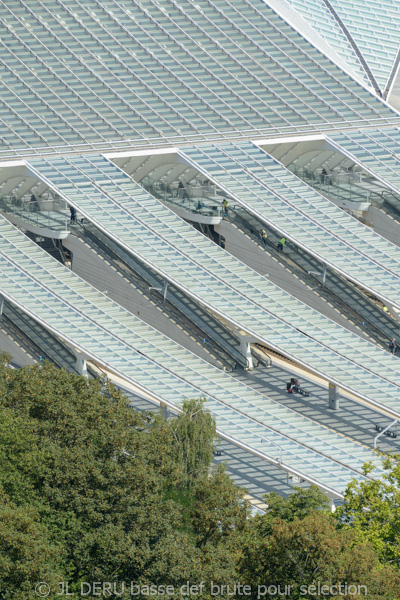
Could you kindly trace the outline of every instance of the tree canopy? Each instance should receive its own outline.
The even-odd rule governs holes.
[[[186,481],[186,485],[190,485],[201,476],[207,473],[210,467],[213,455],[214,448],[214,444],[217,438],[215,420],[209,411],[205,410],[205,398],[198,399],[185,399],[182,404],[182,411],[176,419],[171,420],[171,428],[174,434],[175,440],[174,449],[177,462],[183,465]]]
[[[0,364],[0,501],[0,562],[4,567],[0,575],[4,599],[22,597],[24,588],[33,590],[35,581],[67,581],[71,592],[79,591],[81,582],[106,581],[132,581],[141,586],[170,584],[177,587],[188,580],[194,584],[210,578],[225,583],[236,578],[235,561],[227,553],[222,562],[220,546],[236,534],[235,527],[244,528],[249,513],[243,491],[236,488],[223,470],[210,471],[215,426],[200,400],[189,402],[175,423],[168,423],[159,416],[140,413],[127,406],[125,397],[112,385],[71,374],[46,363],[18,370]],[[196,437],[200,421],[209,425],[209,446],[199,448]],[[12,533],[11,545],[1,536],[7,523]],[[213,500],[218,506],[218,517],[210,521]],[[25,574],[17,578],[13,556]],[[208,502],[202,503],[196,499],[207,489]],[[24,583],[16,594],[17,579]],[[32,547],[22,541],[30,535]],[[182,428],[187,428],[191,449]],[[202,413],[193,414],[194,407]],[[203,532],[206,521],[209,529]]]
[[[226,598],[276,598],[267,585],[291,586],[290,598],[307,598],[301,586],[349,584],[368,586],[368,599],[383,600],[400,597],[398,558],[398,462],[392,461],[386,480],[349,486],[346,506],[338,516],[329,513],[326,497],[315,487],[295,490],[289,498],[268,494],[266,513],[252,517],[245,490],[234,485],[223,466],[211,466],[216,434],[215,422],[202,398],[184,401],[179,417],[166,421],[160,414],[140,413],[129,407],[123,394],[108,382],[89,380],[46,363],[17,370],[0,362],[0,600],[32,600],[47,590],[50,600],[62,597],[59,581],[78,597],[100,597],[87,587],[95,582],[115,583],[116,589],[107,588],[101,597],[113,598]],[[358,597],[349,593],[336,596],[345,599]],[[35,591],[37,585],[50,586]]]
[[[297,599],[315,596],[346,599],[366,597],[371,600],[386,600],[398,598],[400,591],[400,575],[390,567],[382,564],[370,544],[357,541],[355,532],[338,528],[336,518],[326,512],[313,509],[303,518],[297,517],[286,520],[279,517],[271,519],[267,517],[269,534],[264,536],[265,526],[265,516],[254,520],[252,524],[256,530],[244,554],[242,572],[252,590],[257,591],[266,587],[266,582],[271,582],[283,591],[290,586],[290,598]],[[266,593],[263,598],[274,598],[273,594]],[[325,592],[316,593],[318,589],[323,590],[325,585]],[[259,594],[253,594],[252,598],[257,598]]]
[[[383,465],[386,470],[381,479],[371,479],[360,482],[353,481],[347,488],[344,505],[340,509],[338,514],[342,528],[353,530],[358,540],[370,543],[382,561],[399,566],[400,562],[400,464],[398,456],[386,456]],[[365,473],[371,473],[370,465],[365,465]]]

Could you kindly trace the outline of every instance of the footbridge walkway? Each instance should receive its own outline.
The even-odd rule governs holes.
[[[347,214],[296,176],[275,159],[251,142],[234,142],[185,147],[178,150],[182,157],[225,191],[228,195],[258,218],[273,227],[288,239],[334,270],[393,306],[400,308],[400,248],[389,242]]]
[[[389,188],[394,194],[390,196],[389,202],[394,205],[398,216],[400,209],[400,128],[389,128],[387,129],[374,129],[362,131],[354,131],[347,133],[340,133],[330,135],[326,138],[332,146],[352,160],[379,181]]]
[[[328,269],[324,272],[319,261],[307,252],[292,244],[286,244],[284,252],[280,252],[277,247],[280,236],[276,231],[266,225],[241,206],[229,206],[228,219],[241,231],[248,236],[294,276],[311,288],[318,284],[318,294],[323,297],[330,306],[334,306],[339,312],[359,327],[363,328],[365,332],[375,343],[387,349],[389,340],[398,336],[400,325],[398,321],[388,313],[384,312],[365,292],[332,269]],[[268,236],[264,243],[259,233],[262,228],[266,229]]]

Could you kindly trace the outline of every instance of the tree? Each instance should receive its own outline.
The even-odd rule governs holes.
[[[54,587],[59,580],[69,582],[69,591],[79,595],[81,582],[132,582],[143,589],[133,595],[137,598],[166,598],[166,593],[150,593],[151,586],[174,586],[169,600],[182,599],[181,586],[204,583],[201,600],[227,598],[227,592],[214,591],[228,585],[232,593],[237,582],[251,586],[254,599],[258,595],[257,586],[269,581],[293,584],[292,599],[301,593],[300,586],[316,581],[334,583],[340,580],[368,585],[369,598],[389,599],[399,591],[398,573],[390,566],[383,568],[371,545],[352,530],[344,512],[340,530],[336,518],[324,511],[326,499],[317,489],[298,490],[286,501],[271,493],[267,498],[269,506],[265,515],[251,518],[244,491],[234,485],[222,467],[210,468],[215,437],[215,422],[204,406],[204,400],[186,400],[182,415],[174,422],[149,413],[141,414],[129,408],[125,397],[108,382],[92,381],[47,364],[15,370],[2,363],[0,371],[0,600],[32,600],[36,581],[47,581],[51,587],[50,600],[58,597]],[[125,600],[132,597],[131,590],[120,590],[106,597]],[[397,483],[388,476],[387,484],[396,487]],[[196,597],[196,593],[186,592],[187,597]]]
[[[237,538],[237,534],[245,529],[250,510],[249,503],[244,499],[245,491],[233,484],[222,465],[214,469],[211,475],[196,482],[193,492],[193,500],[190,514],[192,529],[196,536],[196,543],[200,548],[210,543],[220,543],[228,540],[233,537]]]
[[[236,555],[227,550],[235,534],[235,525],[246,519],[241,502],[241,494],[222,473],[208,476],[216,425],[201,401],[187,401],[184,414],[174,425],[155,415],[138,413],[128,406],[126,398],[108,382],[93,381],[57,368],[48,363],[16,370],[3,363],[0,367],[0,563],[0,599],[34,598],[34,579],[49,581],[54,595],[55,579],[69,582],[69,591],[79,593],[81,582],[134,582],[140,586],[173,585],[177,593],[169,598],[180,598],[180,586],[187,583],[214,582],[233,583],[238,578]],[[200,484],[208,491],[204,514],[217,512],[218,519],[207,542],[199,525],[201,506],[196,500]],[[36,550],[25,541],[26,533],[36,544]],[[132,598],[128,589],[124,595],[109,598]],[[179,500],[182,493],[186,494],[186,505]],[[148,598],[146,591],[134,597]],[[201,424],[208,428],[205,435],[201,428]],[[188,477],[193,487],[187,488]]]
[[[338,529],[335,521],[330,514],[319,511],[312,511],[303,519],[296,518],[288,521],[277,518],[272,521],[270,534],[266,536],[254,534],[248,547],[243,564],[242,577],[251,587],[254,598],[261,597],[267,599],[277,597],[273,587],[268,593],[269,585],[280,586],[280,593],[285,593],[293,599],[317,597],[341,598],[345,600],[366,597],[370,600],[386,600],[397,598],[400,591],[400,575],[390,567],[382,567],[377,556],[370,545],[357,542],[353,532]]]
[[[294,486],[292,494],[287,499],[273,492],[265,495],[264,500],[267,506],[266,513],[268,517],[274,519],[279,518],[285,521],[292,521],[297,518],[302,519],[315,510],[329,510],[330,506],[328,497],[315,485],[312,485],[305,489]]]
[[[204,408],[205,398],[184,400],[182,407],[182,411],[177,418],[170,421],[172,430],[175,437],[175,450],[176,460],[183,465],[183,468],[186,475],[186,484],[190,487],[197,478],[208,472],[213,457],[214,445],[217,438],[215,420],[211,413]]]
[[[287,498],[281,496],[274,492],[270,492],[264,496],[264,501],[267,506],[265,514],[261,515],[255,515],[251,530],[257,531],[257,538],[264,538],[271,534],[273,524],[277,518],[290,523],[296,519],[302,519],[317,510],[330,512],[330,504],[326,495],[315,485],[311,485],[310,487],[305,489],[294,486],[292,494]]]
[[[63,551],[62,547],[51,542],[49,533],[44,525],[40,524],[38,514],[30,508],[24,507],[18,507],[12,504],[0,504],[0,596],[2,600],[31,600],[36,585],[40,582],[45,582],[53,592],[58,589],[59,582],[64,580],[64,575],[58,563],[59,554]],[[52,592],[51,599],[56,596]]]
[[[400,465],[398,456],[385,457],[383,464],[386,471],[381,478],[376,480],[368,479],[360,482],[354,481],[350,483],[346,491],[344,504],[338,511],[337,516],[342,527],[353,531],[357,540],[371,544],[383,562],[399,566],[400,562]],[[365,474],[371,473],[372,467],[368,464],[364,466]]]
[[[250,521],[240,564],[241,580],[251,586],[254,599],[259,596],[258,591],[262,592],[262,597],[267,599],[275,596],[265,591],[265,584],[269,582],[281,587],[282,592],[290,585],[290,599],[314,597],[319,586],[338,586],[340,582],[358,586],[365,585],[368,591],[367,597],[371,600],[396,598],[400,590],[399,570],[383,566],[372,545],[359,539],[351,529],[345,530],[339,526],[337,516],[330,513],[328,499],[315,485],[307,489],[294,488],[294,493],[287,498],[283,498],[274,493],[266,494],[265,501],[268,506],[265,514],[257,516]],[[346,592],[344,588],[333,588],[334,594],[329,594],[329,598],[349,598],[360,597]],[[308,594],[304,590],[313,585],[318,586]],[[320,591],[319,596],[326,595]]]
[[[0,367],[0,375],[6,391],[0,399],[0,425],[3,435],[0,441],[0,455],[6,468],[2,473],[0,482],[7,503],[23,506],[26,502],[36,507],[39,521],[46,526],[52,542],[63,547],[64,552],[59,554],[59,566],[72,584],[72,591],[79,588],[80,581],[113,580],[123,576],[129,580],[141,577],[152,558],[152,549],[179,527],[181,520],[180,507],[164,498],[164,489],[182,478],[180,467],[175,463],[172,448],[172,432],[166,424],[155,423],[156,433],[152,435],[152,419],[129,408],[123,395],[110,385],[71,374],[47,364],[14,371],[5,365]]]

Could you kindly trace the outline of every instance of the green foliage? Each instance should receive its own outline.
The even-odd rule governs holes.
[[[256,532],[256,537],[263,539],[271,534],[274,522],[278,519],[288,522],[292,522],[296,519],[304,519],[307,515],[312,514],[316,511],[326,511],[330,512],[330,504],[326,495],[315,485],[311,485],[310,487],[305,489],[294,486],[292,494],[287,499],[273,492],[268,493],[264,497],[264,501],[267,506],[265,514],[255,516],[252,531]]]
[[[149,586],[174,586],[174,593],[167,596],[172,600],[181,599],[181,586],[204,583],[201,599],[226,598],[228,593],[210,594],[210,584],[229,586],[232,591],[238,581],[251,586],[253,599],[257,597],[257,586],[270,581],[294,586],[290,598],[300,597],[300,586],[318,581],[330,584],[340,580],[368,585],[368,599],[392,599],[400,592],[397,570],[382,563],[397,560],[399,466],[393,461],[385,481],[349,486],[347,508],[342,510],[340,523],[326,511],[327,499],[315,488],[297,490],[287,501],[274,494],[267,495],[267,514],[251,518],[244,490],[235,486],[222,467],[210,467],[216,434],[214,419],[205,408],[204,399],[186,400],[179,418],[167,422],[160,415],[140,414],[128,407],[122,394],[108,383],[92,381],[46,364],[15,370],[0,362],[0,600],[32,600],[36,582],[45,580],[51,587],[50,600],[57,598],[57,581],[65,581],[78,598],[81,582],[131,582],[146,589],[135,598],[149,598]],[[131,599],[130,589],[121,595],[112,594],[109,598]]]
[[[49,364],[13,370],[4,363],[0,367],[0,462],[0,509],[0,543],[3,529],[1,519],[8,523],[8,538],[4,535],[0,552],[3,568],[0,572],[1,598],[33,598],[34,579],[47,581],[53,586],[56,579],[69,582],[70,592],[79,592],[81,581],[132,581],[140,585],[174,585],[177,589],[186,582],[215,581],[232,582],[238,577],[234,558],[226,552],[224,543],[237,535],[233,523],[234,501],[242,496],[229,479],[220,473],[208,479],[216,426],[200,401],[186,402],[185,412],[174,428],[162,418],[140,414],[128,407],[122,394],[111,385],[70,374]],[[218,526],[224,534],[213,532],[207,544],[196,530],[201,508],[195,500],[201,477],[206,490],[211,489],[207,509],[212,511],[212,499],[218,502]],[[31,536],[32,546],[24,541],[25,532]],[[201,433],[201,424],[207,427],[207,436]],[[247,519],[240,505],[242,520]],[[192,488],[185,487],[189,478]]]
[[[9,365],[12,359],[11,355],[9,353],[0,351],[0,364],[7,365]]]
[[[157,572],[157,581],[163,582],[168,581],[174,583],[175,587],[181,587],[182,581],[205,582],[204,594],[200,598],[220,598],[219,594],[210,596],[211,580],[217,585],[231,586],[231,590],[240,577],[237,567],[241,555],[242,543],[246,536],[250,513],[249,503],[244,499],[246,491],[234,485],[222,466],[218,466],[209,473],[196,479],[191,486],[168,491],[168,496],[176,499],[182,507],[183,536],[179,540],[179,548],[174,547],[174,553],[170,552],[168,546],[159,549],[165,569],[164,573]],[[180,558],[175,562],[179,550]],[[156,577],[153,569],[152,578]]]
[[[57,563],[63,547],[52,543],[46,527],[39,523],[38,515],[32,509],[25,507],[20,507],[10,504],[0,504],[0,597],[4,600],[30,600],[35,586],[38,582],[46,581],[53,590],[57,589],[58,582],[62,580],[62,573]]]
[[[157,435],[149,435],[150,425],[145,417],[128,408],[122,395],[111,386],[72,375],[46,364],[41,367],[12,370],[4,367],[1,374],[7,382],[7,392],[1,399],[1,442],[0,455],[6,468],[2,470],[1,485],[7,500],[19,505],[30,503],[36,506],[40,520],[45,523],[53,540],[63,546],[64,552],[59,558],[64,576],[78,586],[81,580],[93,581],[108,577],[118,578],[121,572],[134,579],[141,574],[154,546],[172,531],[181,518],[178,507],[162,500],[162,491],[167,482],[180,479],[180,472],[172,458],[170,429],[157,422]]]
[[[186,478],[186,485],[191,486],[195,480],[207,473],[210,467],[213,455],[215,441],[217,438],[215,420],[209,412],[204,407],[205,399],[185,399],[182,406],[182,411],[176,419],[171,420],[171,425],[175,438],[174,448],[177,462],[182,463]]]
[[[294,486],[293,492],[288,498],[284,498],[273,492],[267,494],[264,498],[267,508],[267,515],[271,518],[280,518],[285,521],[292,521],[296,518],[302,519],[315,510],[330,510],[329,498],[315,485],[313,485],[308,488],[304,489]]]
[[[35,490],[36,473],[40,471],[42,463],[46,458],[45,452],[38,444],[38,436],[29,418],[25,415],[17,415],[13,409],[2,406],[0,422],[0,489],[4,497],[12,500],[16,505],[29,504],[35,504],[37,497]]]
[[[270,534],[264,538],[259,529],[260,521],[253,521],[258,530],[252,538],[252,544],[248,546],[243,563],[243,571],[246,581],[254,590],[268,582],[273,582],[283,590],[290,585],[290,598],[297,599],[311,596],[303,594],[312,585],[338,586],[340,582],[347,582],[348,586],[353,585],[365,585],[368,592],[367,599],[372,600],[397,598],[400,591],[400,578],[390,567],[383,568],[370,545],[356,542],[353,532],[338,529],[334,520],[329,514],[319,511],[309,513],[304,519],[297,518],[286,521],[278,518],[273,520]],[[360,587],[361,596],[343,593],[327,596],[348,599],[365,596],[365,589]],[[266,593],[265,598],[273,598]]]
[[[400,564],[400,471],[399,456],[385,458],[384,463],[386,471],[380,480],[366,480],[361,482],[353,481],[346,490],[345,503],[338,511],[338,518],[340,523],[344,528],[351,529],[360,542],[367,542],[372,545],[378,555],[383,562],[398,565]]]
[[[231,537],[234,530],[237,534],[246,528],[250,508],[248,502],[244,500],[245,491],[233,485],[223,466],[218,466],[212,473],[210,477],[196,482],[193,492],[193,501],[191,511],[191,521],[193,530],[196,536],[197,546],[202,547],[211,543],[215,544],[223,542]]]

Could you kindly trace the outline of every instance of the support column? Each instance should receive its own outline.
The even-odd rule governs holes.
[[[307,271],[308,274],[319,276],[322,278],[322,286],[324,286],[326,281],[327,267],[325,263],[323,263],[321,272],[312,271]]]
[[[164,304],[167,298],[167,296],[168,284],[169,284],[167,280],[164,280],[163,291],[163,300]]]
[[[75,366],[76,369],[79,374],[88,377],[87,367],[86,360],[86,356],[80,352],[75,350],[76,361]]]
[[[168,407],[164,402],[160,402],[160,408],[162,417],[163,417],[167,420],[169,416],[168,411]]]
[[[254,368],[253,358],[251,352],[251,348],[249,338],[248,336],[242,336],[241,334],[240,339],[240,353],[245,357],[247,361],[247,365],[246,369],[249,370],[253,370]]]
[[[163,286],[162,288],[153,286],[148,288],[150,290],[155,290],[161,293],[163,297],[163,302],[164,304],[167,298],[167,293],[169,282],[165,279],[164,278]]]
[[[398,321],[400,321],[400,313],[398,309],[389,304],[386,305],[389,310],[389,314]],[[396,340],[397,342],[399,341],[397,340]]]
[[[338,389],[336,385],[332,383],[329,383],[329,408],[333,409],[334,410],[338,410],[339,408],[339,396]]]

